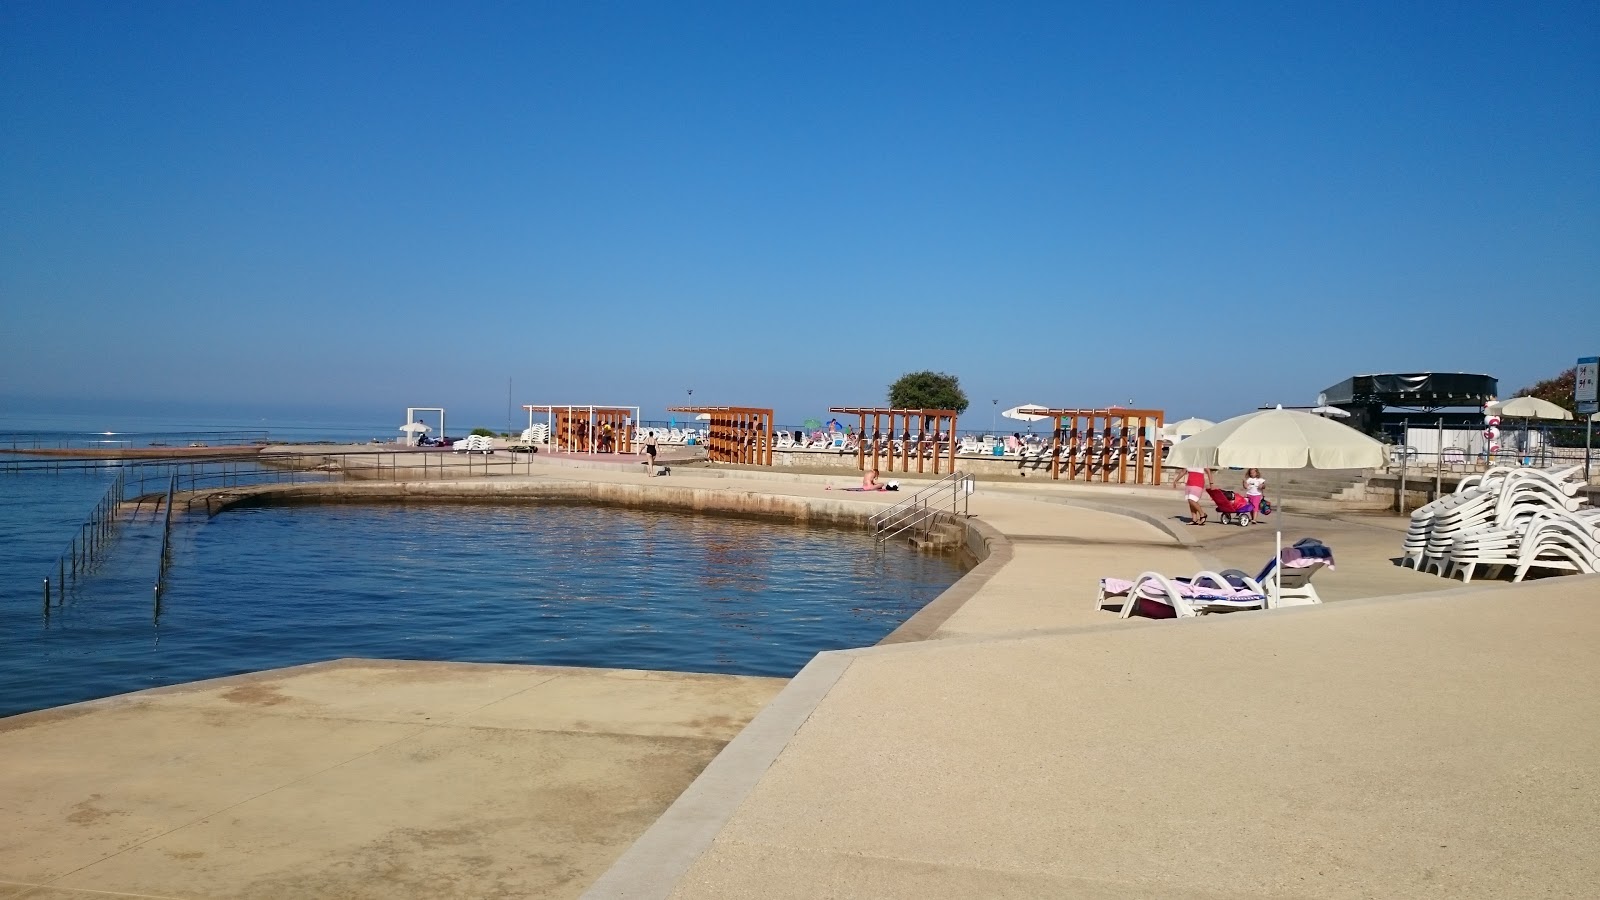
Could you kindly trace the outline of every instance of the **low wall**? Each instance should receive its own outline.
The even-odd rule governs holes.
[[[396,502],[414,501],[472,503],[501,503],[520,499],[720,514],[784,521],[793,524],[817,524],[856,529],[870,528],[869,518],[879,508],[849,501],[795,497],[722,489],[686,488],[642,484],[566,481],[505,481],[498,478],[431,482],[337,482],[239,487],[197,493],[191,499],[215,512],[243,506],[269,506],[303,504]]]
[[[957,455],[955,462],[956,469],[975,475],[1002,475],[1050,478],[1050,460],[970,455]],[[773,452],[774,468],[798,467],[823,468],[837,468],[841,470],[859,471],[855,452],[790,450]],[[887,475],[901,473],[901,462],[897,457],[893,474],[887,465],[887,461],[880,458],[879,469]],[[932,474],[932,460],[924,459],[924,474]],[[916,474],[916,460],[912,459],[910,473]],[[941,468],[948,473],[947,460],[941,460]],[[1136,470],[1129,466],[1130,485]],[[1088,483],[1081,479],[1076,479],[1077,483]],[[1097,476],[1093,483],[1101,483]],[[1113,478],[1109,483],[1118,484]]]

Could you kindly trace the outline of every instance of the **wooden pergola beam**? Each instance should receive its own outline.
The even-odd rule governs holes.
[[[912,456],[916,458],[917,472],[925,473],[927,460],[931,457],[933,474],[940,474],[942,470],[955,471],[957,412],[953,410],[919,409],[903,409],[888,407],[830,407],[829,413],[857,415],[861,424],[858,451],[858,468],[867,469],[867,441],[872,441],[872,468],[879,468],[879,454],[886,449],[887,471],[895,471],[896,456],[891,446],[898,433],[901,446],[899,455],[900,471],[909,472]],[[868,415],[872,417],[873,425],[870,437],[866,429]],[[886,416],[889,430],[886,438],[881,430]],[[938,439],[945,434],[946,440]]]
[[[1098,473],[1100,482],[1110,482],[1114,464],[1118,483],[1128,483],[1128,458],[1130,448],[1135,452],[1134,483],[1160,484],[1162,475],[1159,436],[1153,443],[1146,438],[1150,428],[1159,432],[1164,423],[1164,410],[1109,407],[1105,408],[1066,408],[1039,410],[1036,414],[1054,420],[1051,473],[1053,479],[1061,478],[1062,456],[1066,456],[1066,478],[1074,481],[1080,474],[1092,482]],[[1151,464],[1147,467],[1143,457],[1147,449],[1152,454]],[[1136,441],[1130,435],[1130,422],[1134,423]]]
[[[667,408],[669,412],[710,415],[707,440],[708,457],[713,461],[769,466],[773,465],[774,431],[774,412],[772,408],[724,406],[676,406]]]

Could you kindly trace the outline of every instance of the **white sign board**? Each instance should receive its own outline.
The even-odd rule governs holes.
[[[1597,382],[1600,382],[1600,357],[1588,357],[1578,359],[1576,370],[1575,400],[1579,403],[1593,403],[1600,397],[1597,393]]]

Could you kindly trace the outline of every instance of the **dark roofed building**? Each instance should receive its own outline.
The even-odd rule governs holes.
[[[1498,397],[1498,382],[1495,377],[1483,374],[1430,372],[1355,375],[1324,390],[1321,402],[1350,411],[1349,425],[1374,435],[1386,431],[1385,425],[1396,425],[1407,420],[1418,423],[1426,417],[1433,420],[1443,418],[1447,425],[1476,424],[1482,422],[1482,405]]]

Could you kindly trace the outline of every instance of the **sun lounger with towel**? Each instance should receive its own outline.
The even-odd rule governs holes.
[[[1103,608],[1122,597],[1120,617],[1129,618],[1136,614],[1151,618],[1191,617],[1206,614],[1266,608],[1267,596],[1262,592],[1232,585],[1219,573],[1201,572],[1188,579],[1170,578],[1154,572],[1145,572],[1133,581],[1110,578],[1101,579],[1097,608]]]

